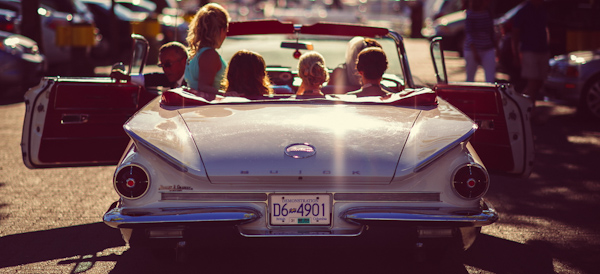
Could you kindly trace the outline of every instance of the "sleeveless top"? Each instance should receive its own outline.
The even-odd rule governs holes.
[[[184,75],[185,80],[190,88],[198,90],[198,80],[199,70],[198,59],[202,54],[205,50],[210,49],[210,47],[203,47],[187,62]],[[218,89],[221,87],[221,82],[224,77],[227,64],[219,54],[221,61],[221,69],[217,73],[214,78],[212,86]]]

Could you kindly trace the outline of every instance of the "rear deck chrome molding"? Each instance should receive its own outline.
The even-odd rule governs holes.
[[[191,208],[143,208],[139,209],[115,208],[105,213],[103,219],[104,223],[111,227],[115,228],[128,227],[129,225],[134,226],[140,224],[148,225],[155,224],[178,223],[222,222],[243,223],[253,221],[261,217],[260,212],[255,209],[248,207],[193,207]]]
[[[440,193],[436,192],[414,192],[412,193],[334,193],[334,200],[337,202],[415,202],[440,202]],[[177,193],[169,192],[167,193],[161,193],[161,201],[191,201],[214,202],[266,202],[268,198],[268,193],[183,193],[179,192]]]
[[[265,202],[268,198],[267,193],[161,193],[161,200],[166,201],[166,200],[183,201],[201,201],[212,202],[216,201],[229,202]]]
[[[413,193],[334,193],[334,199],[339,202],[354,201],[365,201],[388,202],[440,202],[440,193],[434,192],[417,192]]]

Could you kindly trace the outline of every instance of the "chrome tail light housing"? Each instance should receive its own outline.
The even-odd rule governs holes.
[[[460,167],[453,173],[452,182],[452,187],[455,193],[462,198],[472,200],[480,198],[485,195],[485,194],[489,188],[489,175],[486,169],[477,164],[468,164]]]
[[[115,189],[123,198],[128,199],[137,199],[141,197],[148,191],[150,183],[148,173],[141,167],[137,165],[127,165],[120,168],[116,173],[114,180],[114,185]]]

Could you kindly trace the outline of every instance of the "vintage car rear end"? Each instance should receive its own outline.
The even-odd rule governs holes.
[[[125,239],[171,239],[181,242],[192,236],[195,226],[236,226],[240,234],[249,237],[359,236],[370,226],[395,226],[413,229],[420,238],[456,237],[465,249],[472,243],[479,228],[497,221],[498,215],[482,198],[490,186],[488,173],[468,141],[476,129],[474,122],[444,101],[418,107],[397,106],[395,102],[405,100],[398,96],[386,102],[355,102],[342,99],[326,99],[210,104],[192,107],[166,106],[164,102],[155,101],[144,108],[124,126],[132,140],[115,173],[115,188],[123,199],[103,217],[106,224],[122,230]]]
[[[268,73],[276,94],[260,98],[222,97],[209,101],[191,94],[186,87],[165,91],[156,98],[142,87],[107,79],[78,79],[48,78],[26,95],[27,110],[23,131],[22,149],[24,162],[29,168],[113,164],[118,163],[112,184],[120,197],[102,217],[106,224],[120,230],[125,241],[132,246],[159,245],[180,251],[192,243],[203,243],[217,232],[246,241],[262,241],[266,238],[307,240],[311,238],[336,240],[363,239],[373,236],[384,240],[404,235],[412,246],[422,247],[424,242],[448,242],[461,251],[469,247],[482,227],[496,222],[498,214],[483,198],[491,184],[487,169],[526,177],[531,171],[533,159],[528,100],[505,85],[447,83],[439,41],[432,41],[432,54],[440,81],[434,90],[414,85],[402,37],[389,29],[354,25],[323,23],[304,26],[270,20],[230,23],[227,45],[221,54],[228,60],[228,50],[250,49],[265,54]],[[350,87],[335,83],[324,86],[322,96],[297,96],[293,94],[298,87],[296,51],[314,47],[332,53],[326,56],[329,69],[344,59],[344,52],[338,49],[354,36],[377,38],[386,52],[389,64],[382,82],[396,93],[385,97],[361,97],[344,94]],[[239,37],[274,34],[274,39]],[[117,148],[124,153],[114,157]],[[296,64],[282,64],[287,59]],[[486,152],[481,157],[474,150]]]

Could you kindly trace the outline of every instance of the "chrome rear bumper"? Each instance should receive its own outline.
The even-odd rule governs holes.
[[[449,209],[449,210],[425,208],[420,209],[414,208],[390,207],[376,207],[353,208],[342,213],[342,219],[361,224],[378,224],[400,222],[404,223],[411,222],[417,223],[422,226],[432,225],[435,223],[446,224],[449,226],[463,227],[467,226],[472,227],[480,227],[494,223],[499,219],[498,213],[488,204],[484,204],[484,207],[477,211],[471,210],[465,210]]]
[[[104,223],[113,228],[124,228],[139,225],[150,225],[178,223],[222,222],[236,224],[253,221],[261,217],[261,213],[252,208],[240,207],[212,207],[190,208],[171,208],[131,209],[116,207],[105,213],[103,219]]]
[[[483,200],[481,207],[477,209],[437,208],[426,207],[422,208],[406,207],[352,207],[338,215],[340,219],[354,225],[339,230],[331,227],[309,227],[297,228],[265,227],[259,228],[255,227],[245,232],[241,231],[241,235],[258,237],[267,236],[289,235],[290,230],[298,230],[300,235],[336,235],[353,236],[360,235],[362,230],[361,225],[402,225],[423,227],[434,226],[457,227],[480,227],[491,224],[497,221],[499,217],[497,212]],[[261,212],[255,208],[238,206],[224,206],[222,207],[166,208],[144,208],[136,209],[117,207],[106,212],[103,218],[104,223],[113,228],[131,228],[136,226],[147,227],[154,225],[220,223],[224,225],[235,225],[253,222],[263,217]]]

